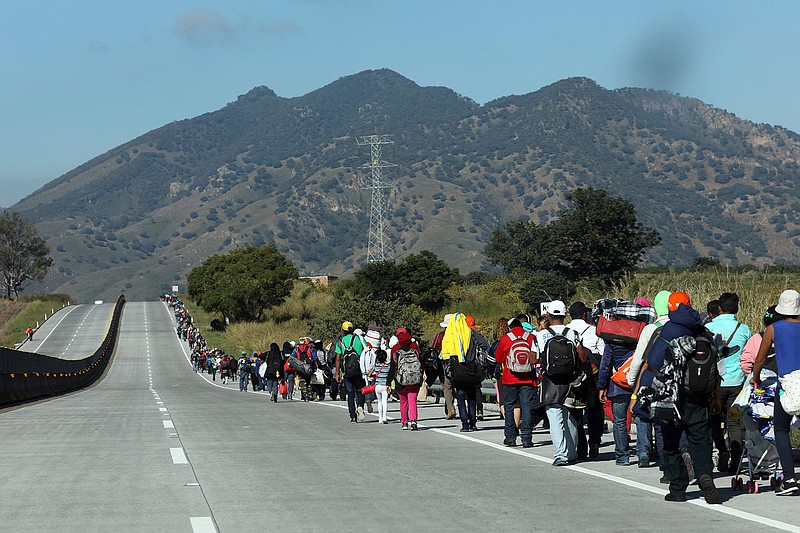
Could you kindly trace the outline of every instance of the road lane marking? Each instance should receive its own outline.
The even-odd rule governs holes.
[[[41,347],[47,340],[64,319],[73,311],[82,306],[78,305],[79,306],[74,307],[67,312],[56,324],[51,330],[48,334],[38,345],[37,350],[41,350]]]
[[[709,505],[702,498],[689,500],[686,503],[711,511],[793,533],[800,533],[800,526],[783,522],[745,511],[722,505]],[[492,448],[498,451],[511,454],[552,465],[552,458],[512,447],[508,447],[489,441],[439,428],[419,424],[420,428],[437,433],[464,440]],[[594,477],[629,487],[662,496],[666,495],[668,490],[597,471],[576,465],[557,468],[575,472]],[[343,409],[349,409],[346,405],[322,402],[308,402],[312,404]],[[375,417],[374,413],[368,415]]]
[[[162,412],[167,412],[167,408],[165,407],[159,407],[159,411]]]
[[[190,521],[193,533],[217,533],[217,530],[211,517],[190,517]]]
[[[175,427],[172,421],[173,420],[162,420],[163,426],[166,429],[174,429]]]
[[[183,448],[170,448],[170,453],[172,458],[173,464],[188,464],[188,461],[184,452]]]

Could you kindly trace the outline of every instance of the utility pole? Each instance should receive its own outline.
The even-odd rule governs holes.
[[[356,141],[359,146],[369,145],[371,158],[370,162],[360,167],[362,169],[370,169],[370,185],[363,188],[371,190],[370,226],[368,238],[367,263],[384,261],[388,259],[391,246],[387,235],[386,218],[388,207],[388,196],[384,191],[390,187],[383,182],[383,169],[396,166],[396,165],[382,160],[382,145],[394,144],[388,135],[373,135],[369,136],[356,137]]]

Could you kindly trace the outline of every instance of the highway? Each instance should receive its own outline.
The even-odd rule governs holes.
[[[238,392],[238,382],[223,386],[206,375],[192,373],[185,344],[177,340],[169,309],[161,302],[135,302],[125,305],[118,348],[106,377],[88,390],[0,412],[0,496],[0,531],[118,532],[365,531],[448,531],[569,530],[641,531],[645,530],[728,531],[800,531],[800,499],[776,498],[771,491],[754,495],[730,491],[728,476],[716,480],[725,504],[706,506],[696,488],[690,488],[688,503],[665,503],[666,486],[658,484],[659,470],[614,466],[611,433],[605,435],[601,460],[568,467],[554,468],[548,432],[536,430],[532,449],[502,447],[502,422],[495,416],[480,424],[478,433],[461,434],[458,421],[445,421],[442,405],[421,406],[421,432],[401,431],[398,422],[380,426],[371,414],[364,424],[351,424],[343,402],[268,402],[265,393]],[[43,349],[60,338],[73,345],[96,327],[103,331],[111,312],[101,306],[80,318],[81,306],[68,313],[54,328]],[[390,416],[398,417],[398,403],[390,403]]]

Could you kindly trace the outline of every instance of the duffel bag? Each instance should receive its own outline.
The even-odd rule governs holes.
[[[608,319],[602,314],[597,321],[596,334],[605,341],[610,343],[628,347],[635,348],[642,331],[647,324],[646,323],[628,319]]]

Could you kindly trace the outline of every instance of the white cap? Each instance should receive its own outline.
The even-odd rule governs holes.
[[[441,328],[446,328],[448,325],[452,316],[452,314],[446,314],[443,319],[443,321],[439,324]]]
[[[566,316],[566,307],[563,301],[558,300],[554,300],[549,303],[547,307],[547,313],[553,316]]]

